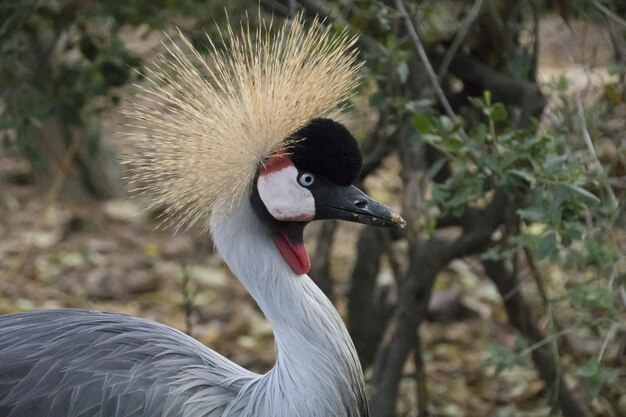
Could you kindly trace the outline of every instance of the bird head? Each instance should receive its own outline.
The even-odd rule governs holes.
[[[357,142],[340,121],[342,117],[341,104],[350,98],[358,85],[360,64],[354,45],[357,39],[344,30],[338,33],[315,18],[307,23],[301,15],[276,27],[262,23],[254,31],[244,19],[239,32],[228,25],[218,40],[208,39],[210,46],[208,56],[201,55],[182,33],[165,43],[160,62],[147,71],[144,83],[138,86],[137,98],[125,112],[129,119],[129,136],[136,149],[127,159],[131,181],[141,185],[136,189],[145,199],[148,208],[167,207],[163,215],[165,223],[178,228],[227,216],[248,199],[257,216],[269,226],[280,253],[295,272],[301,274],[309,272],[310,262],[302,241],[303,227],[315,219],[339,219],[383,226],[404,226],[404,220],[390,208],[370,198],[352,185],[360,171],[362,160]]]
[[[325,219],[338,219],[380,226],[404,227],[405,223],[401,216],[387,206],[371,198],[352,184],[360,173],[362,162],[361,154],[356,140],[342,124],[326,118],[316,118],[293,134],[291,139],[293,144],[290,150],[267,159],[259,169],[254,190],[251,195],[251,202],[256,214],[271,227],[275,243],[284,259],[297,274],[306,274],[310,268],[310,261],[303,242],[303,230],[305,225],[314,220]]]

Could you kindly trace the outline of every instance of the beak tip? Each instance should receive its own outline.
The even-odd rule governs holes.
[[[391,214],[390,219],[390,220],[400,228],[404,228],[406,225],[406,221],[398,214],[394,212],[394,213]]]

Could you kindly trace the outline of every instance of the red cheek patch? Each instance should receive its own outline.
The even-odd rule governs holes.
[[[260,175],[267,175],[274,172],[277,172],[289,166],[293,166],[293,162],[289,159],[287,155],[281,154],[282,155],[273,156],[265,160],[262,165],[260,171]]]
[[[294,272],[299,275],[307,274],[310,271],[311,265],[310,259],[306,250],[304,243],[299,243],[295,244],[290,241],[286,233],[279,229],[274,235],[273,239],[278,249],[282,256]]]

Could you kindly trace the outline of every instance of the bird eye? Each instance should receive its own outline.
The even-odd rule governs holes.
[[[315,179],[314,175],[308,172],[304,172],[299,175],[298,180],[299,184],[303,186],[304,187],[309,187],[314,183]]]

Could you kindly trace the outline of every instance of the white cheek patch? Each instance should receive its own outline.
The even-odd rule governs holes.
[[[291,164],[280,169],[259,174],[257,185],[260,197],[270,214],[276,219],[280,221],[310,221],[314,219],[315,215],[315,201],[312,193],[297,182],[298,174],[298,170]]]

